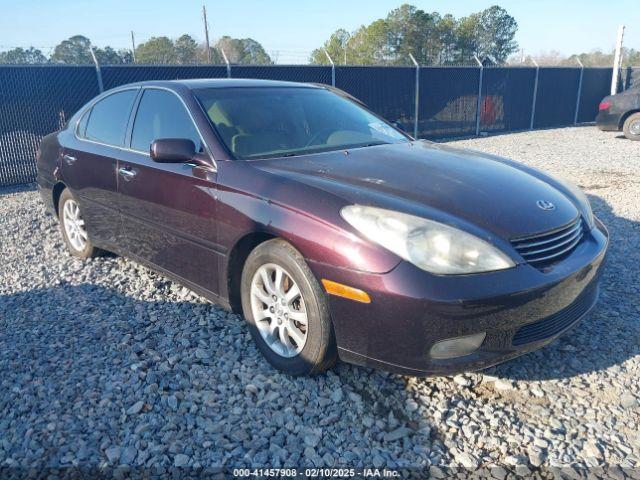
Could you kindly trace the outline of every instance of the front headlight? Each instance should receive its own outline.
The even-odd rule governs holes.
[[[374,207],[351,205],[342,208],[341,215],[350,224],[370,240],[375,242],[422,269],[437,274],[466,274],[506,269],[515,266],[514,262],[502,252],[488,243],[464,231],[433,221],[407,214]]]
[[[565,178],[561,178],[560,180],[563,185],[576,199],[580,205],[581,211],[586,221],[589,228],[592,228],[594,224],[593,214],[591,205],[585,193],[575,184],[571,181]]]

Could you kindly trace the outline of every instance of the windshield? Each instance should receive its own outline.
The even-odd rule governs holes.
[[[248,159],[277,157],[390,143],[409,142],[408,138],[377,117],[355,103],[327,90],[318,88],[290,87],[255,88],[240,87],[196,90],[195,94],[205,110],[223,142],[237,159]]]

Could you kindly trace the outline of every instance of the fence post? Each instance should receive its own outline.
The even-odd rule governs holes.
[[[323,48],[323,50],[327,58],[331,65],[332,71],[332,86],[335,87],[335,65],[327,50]]]
[[[533,97],[532,102],[532,109],[530,123],[530,130],[532,130],[534,126],[534,122],[536,106],[537,94],[538,89],[539,71],[539,66],[535,59],[531,59],[536,68]]]
[[[221,53],[225,62],[227,71],[227,78],[231,78],[231,66],[229,61],[223,48],[220,48]]]
[[[100,66],[94,51],[93,46],[89,46],[89,50],[94,63],[95,64],[97,80],[100,94],[104,91],[103,83]]]
[[[420,67],[413,55],[409,52],[409,56],[414,65],[416,69],[415,80],[414,119],[414,139],[418,139],[418,133],[419,111],[419,81]]]
[[[574,118],[574,125],[578,124],[578,118],[580,103],[581,95],[583,80],[584,66],[580,59],[576,57],[576,59],[580,66],[580,72],[579,79],[577,96],[576,103]]]
[[[476,115],[476,136],[479,136],[480,132],[481,114],[482,99],[483,77],[484,66],[483,65],[476,55],[473,56],[475,60],[479,66],[480,70],[479,75],[479,80],[478,93]]]
[[[618,84],[621,66],[622,49],[625,26],[621,24],[618,29],[615,52],[612,76],[611,91],[611,95],[615,95],[618,90]]]

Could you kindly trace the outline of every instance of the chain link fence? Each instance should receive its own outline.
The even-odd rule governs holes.
[[[35,153],[42,137],[58,129],[83,105],[99,93],[95,69],[90,66],[0,66],[0,185],[8,185],[32,182],[35,178]]]
[[[640,67],[627,67],[623,69],[622,82],[622,88],[625,89],[636,88],[640,87]]]
[[[380,115],[420,138],[441,138],[561,126],[594,121],[600,99],[609,93],[612,68],[518,67],[440,66],[436,67],[280,65],[259,66],[245,65],[103,65],[98,69],[91,66],[64,66],[51,64],[39,66],[0,66],[0,185],[27,183],[35,180],[35,153],[41,137],[60,128],[71,115],[103,89],[144,80],[203,78],[254,78],[332,84],[361,100]],[[639,69],[629,69],[622,82],[631,86],[640,76]]]

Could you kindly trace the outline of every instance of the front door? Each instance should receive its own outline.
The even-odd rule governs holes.
[[[140,98],[130,136],[130,149],[118,164],[118,185],[120,209],[126,249],[136,256],[172,273],[182,279],[214,294],[218,294],[218,265],[220,261],[220,250],[216,242],[216,193],[215,172],[189,163],[156,163],[149,156],[150,145],[154,140],[164,138],[184,138],[192,140],[198,149],[202,149],[205,156],[201,138],[181,99],[174,92],[150,87],[144,90]]]

